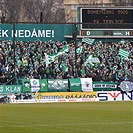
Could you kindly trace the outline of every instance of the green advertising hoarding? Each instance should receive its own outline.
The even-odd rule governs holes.
[[[68,88],[68,79],[48,79],[48,91],[51,92],[67,92]]]
[[[71,78],[73,79],[69,79],[70,89],[70,91],[75,92],[82,91],[81,83],[80,78]]]
[[[22,79],[23,92],[47,92],[48,90],[48,88],[47,79]]]
[[[22,91],[22,86],[20,85],[0,85],[0,94],[10,94],[21,93]]]
[[[115,82],[93,82],[93,90],[96,91],[115,91],[117,88],[117,83]]]
[[[37,40],[46,41],[50,40],[57,41],[55,40],[63,41],[65,40],[64,36],[67,35],[72,35],[73,29],[73,25],[71,24],[31,24],[25,23],[27,24],[18,23],[20,24],[0,24],[0,36],[1,40],[12,40],[13,42],[13,38],[15,35],[15,40],[24,41],[32,41],[32,42]]]

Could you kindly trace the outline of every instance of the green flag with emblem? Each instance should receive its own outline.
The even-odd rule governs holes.
[[[64,53],[68,52],[68,44],[66,44],[63,49],[60,50],[57,54],[53,54],[49,55],[45,53],[45,60],[42,61],[43,64],[45,62],[46,63],[46,67],[48,67],[49,64],[56,61],[60,55],[64,54]]]
[[[23,92],[46,92],[47,90],[47,79],[22,79]]]
[[[68,79],[48,79],[48,91],[53,92],[66,92],[68,88]]]

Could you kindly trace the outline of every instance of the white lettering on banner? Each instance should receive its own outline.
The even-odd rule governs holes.
[[[19,30],[18,33],[19,37],[24,37],[24,30]]]
[[[8,30],[0,30],[0,37],[8,37],[8,33],[7,35]]]
[[[30,37],[31,36],[31,32],[29,30],[25,30],[25,37]]]
[[[45,37],[45,30],[38,30],[38,37]]]
[[[21,91],[20,87],[14,87],[8,86],[10,87],[6,87],[6,92],[12,93],[13,92],[21,92]]]
[[[93,88],[116,88],[117,86],[117,84],[93,84]]]
[[[51,37],[51,30],[47,30],[46,33],[46,37]]]
[[[36,31],[34,27],[32,34],[31,33],[31,37],[38,37]]]
[[[54,37],[54,32],[55,34],[54,30],[36,30],[35,27],[32,31],[28,30],[14,30],[16,31],[12,30],[11,33],[11,37],[13,37],[13,36],[22,38],[27,37],[25,38],[32,37],[30,38],[35,37],[46,37],[51,38],[49,37]],[[8,30],[4,31],[5,30],[0,30],[0,37],[8,37],[8,33],[7,35]]]

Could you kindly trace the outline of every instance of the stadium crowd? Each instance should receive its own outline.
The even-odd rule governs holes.
[[[26,78],[35,78],[39,79],[50,78],[67,78],[88,77],[92,77],[94,81],[120,81],[124,80],[128,78],[128,76],[133,76],[133,45],[129,42],[122,43],[120,42],[117,43],[113,42],[108,43],[96,42],[92,45],[86,44],[88,43],[77,42],[77,49],[82,47],[81,52],[77,53],[75,59],[75,45],[73,41],[67,44],[67,42],[51,41],[41,42],[43,41],[27,42],[15,41],[15,52],[14,50],[14,46],[12,41],[6,40],[0,42],[0,85],[5,83],[10,84],[16,84],[15,76],[19,79]],[[66,46],[67,45],[68,51],[62,54],[54,61],[50,63],[46,64],[46,55],[56,54]],[[100,64],[92,65],[88,63],[86,65],[85,63],[90,54],[92,55],[100,60]],[[125,50],[129,52],[128,58],[121,58],[118,54],[120,48]],[[15,54],[15,63],[14,60],[14,52]]]

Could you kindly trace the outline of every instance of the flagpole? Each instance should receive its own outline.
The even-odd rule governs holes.
[[[13,57],[14,69],[14,77],[16,83],[16,67],[15,54],[15,21],[13,24],[13,51],[14,59]]]
[[[77,76],[77,68],[76,70],[77,62],[77,52],[76,51],[77,47],[76,43],[77,35],[77,24],[75,23],[74,25],[74,29],[73,36],[75,48],[75,72]]]

